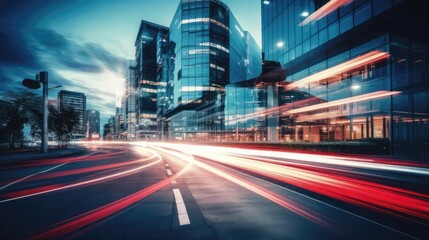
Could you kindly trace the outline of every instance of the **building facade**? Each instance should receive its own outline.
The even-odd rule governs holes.
[[[90,140],[99,140],[100,138],[100,115],[99,111],[91,110],[86,110],[86,138]]]
[[[384,141],[388,142],[390,153],[396,155],[413,155],[418,157],[427,156],[429,152],[429,45],[428,16],[429,7],[427,1],[411,0],[361,0],[333,1],[311,0],[261,0],[262,18],[263,53],[266,59],[280,62],[287,73],[285,81],[278,85],[278,141]]]
[[[135,97],[135,112],[129,111],[130,121],[133,121],[133,115],[135,115],[136,123],[137,128],[135,132],[137,138],[142,139],[150,139],[159,137],[158,134],[157,112],[158,98],[161,97],[158,93],[158,86],[165,87],[167,74],[165,72],[163,66],[164,61],[163,58],[168,50],[168,28],[163,26],[142,20],[135,43],[136,51],[135,58],[135,66],[131,66],[130,70],[130,74],[134,74],[134,77],[130,76],[130,89],[134,80]],[[133,98],[132,91],[129,91],[130,94],[129,105],[131,108],[133,104]],[[133,127],[128,124],[130,130]]]
[[[124,110],[125,128],[128,141],[129,140],[136,140],[137,125],[136,110],[137,99],[136,80],[136,76],[135,72],[136,64],[135,60],[131,60],[129,63],[127,75],[125,85],[125,89],[123,98],[124,106],[123,105]]]
[[[62,90],[60,91],[59,91],[57,96],[59,109],[63,107],[70,107],[74,109],[79,115],[79,123],[74,132],[73,134],[73,138],[84,139],[86,135],[86,118],[85,120],[86,112],[86,97],[84,93],[76,92]]]
[[[261,67],[261,53],[259,47],[249,33],[243,30],[228,7],[218,0],[191,1],[183,0],[179,5],[170,25],[170,48],[172,61],[170,67],[171,71],[166,90],[167,95],[165,104],[164,125],[168,130],[167,135],[169,139],[196,140],[200,137],[204,137],[216,132],[221,132],[224,128],[224,118],[225,86],[230,83],[238,82],[259,75]]]

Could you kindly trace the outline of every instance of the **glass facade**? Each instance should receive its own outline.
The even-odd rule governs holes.
[[[263,51],[266,59],[277,61],[281,63],[287,74],[285,81],[278,84],[278,116],[279,120],[277,141],[307,141],[311,142],[330,141],[387,141],[391,154],[423,157],[429,153],[429,89],[428,66],[429,46],[427,24],[429,20],[427,13],[429,9],[427,3],[422,1],[406,0],[401,1],[389,0],[355,0],[323,14],[321,7],[328,1],[306,0],[272,0],[261,1],[262,16]],[[316,15],[323,16],[316,19]]]
[[[168,134],[171,139],[192,139],[205,135],[212,132],[221,131],[223,127],[224,117],[225,87],[228,83],[241,81],[259,75],[261,67],[261,50],[249,33],[243,30],[227,6],[216,0],[205,0],[201,1],[187,0],[182,0],[178,7],[170,26],[171,76],[166,87],[165,120],[163,129],[167,127]]]
[[[169,31],[167,27],[162,26],[152,23],[142,20],[135,44],[136,50],[136,64],[133,70],[135,77],[136,99],[136,111],[137,129],[136,133],[138,138],[143,139],[150,139],[158,137],[158,120],[157,113],[158,97],[162,105],[165,97],[162,93],[165,89],[168,77],[168,75],[163,68],[163,63],[169,48],[168,37]],[[157,89],[159,85],[161,88]]]
[[[125,113],[125,126],[126,131],[127,139],[132,140],[136,139],[137,124],[136,113],[136,98],[137,94],[136,87],[136,73],[135,75],[136,64],[135,60],[131,60],[129,63],[126,82],[125,91],[125,105],[124,109]]]
[[[225,129],[223,137],[223,140],[228,141],[267,141],[266,130],[267,123],[266,118],[265,111],[267,104],[267,88],[266,84],[260,84],[256,86],[253,85],[253,81],[246,81],[239,83],[231,84],[226,87],[225,118]]]
[[[90,110],[86,110],[86,131],[87,133],[86,138],[89,139],[99,139],[100,137],[100,115],[99,111]]]
[[[171,24],[170,41],[174,43],[175,62],[173,90],[173,100],[170,108],[174,108],[186,104],[193,102],[209,92],[215,92],[220,90],[228,81],[229,63],[229,28],[227,27],[229,18],[226,7],[222,4],[211,1],[182,1],[179,6]]]

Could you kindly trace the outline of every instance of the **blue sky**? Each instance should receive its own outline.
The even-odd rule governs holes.
[[[0,5],[0,94],[7,90],[20,89],[22,78],[34,78],[35,74],[43,70],[49,72],[49,86],[63,85],[64,90],[76,91],[85,93],[87,97],[87,109],[100,110],[103,125],[110,115],[114,114],[115,101],[124,82],[128,59],[134,59],[134,43],[140,22],[142,19],[166,26],[168,27],[180,0],[46,0],[1,0]],[[244,29],[250,32],[259,44],[261,43],[260,10],[260,0],[223,0],[228,5]],[[55,89],[50,92],[50,98],[56,99],[56,94],[61,89]]]

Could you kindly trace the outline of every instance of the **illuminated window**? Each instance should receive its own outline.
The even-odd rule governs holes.
[[[225,68],[218,66],[214,64],[210,64],[210,68],[216,69],[221,71],[225,71]]]
[[[158,84],[156,82],[148,80],[140,80],[140,84],[146,84],[155,86]]]
[[[229,53],[229,50],[223,46],[221,45],[210,42],[202,42],[198,44],[201,46],[208,46],[216,48],[228,53]]]
[[[142,92],[155,93],[157,92],[156,89],[145,88],[141,88],[141,90]]]
[[[190,55],[199,54],[206,54],[211,53],[209,49],[190,49],[189,52]]]
[[[181,21],[181,24],[185,24],[201,22],[210,22],[215,24],[227,30],[229,30],[229,28],[227,26],[220,22],[216,20],[208,18],[194,18],[192,19],[185,19]]]
[[[141,115],[140,113],[140,118],[156,118],[156,114],[150,114],[142,113]]]

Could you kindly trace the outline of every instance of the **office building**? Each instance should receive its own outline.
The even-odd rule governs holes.
[[[74,109],[79,115],[79,123],[74,132],[73,134],[73,138],[84,139],[86,135],[86,122],[85,118],[86,114],[86,97],[84,93],[76,92],[62,90],[57,94],[59,109],[63,107],[70,107]]]
[[[100,115],[99,111],[89,110],[87,110],[86,113],[86,138],[90,140],[99,140],[100,138]]]
[[[261,70],[261,50],[249,33],[244,31],[228,7],[218,0],[191,1],[183,0],[179,5],[170,25],[170,47],[172,62],[170,66],[171,71],[166,90],[166,96],[164,120],[163,126],[168,130],[167,134],[169,139],[195,140],[202,136],[209,136],[224,129],[224,119],[225,85],[237,82],[259,75]]]
[[[127,75],[125,85],[125,90],[123,98],[124,104],[124,116],[125,124],[124,128],[126,133],[127,140],[136,140],[137,123],[136,114],[137,92],[136,87],[135,68],[136,62],[132,59],[129,63]]]
[[[429,31],[427,27],[429,7],[427,1],[411,0],[338,0],[334,1],[310,0],[261,0],[262,18],[263,53],[266,59],[280,62],[287,75],[285,80],[278,84],[277,141],[306,142],[332,142],[336,141],[373,142],[381,142],[394,155],[428,156],[429,150]]]
[[[135,42],[136,52],[135,67],[133,62],[130,66],[130,72],[129,81],[130,89],[134,78],[135,98],[135,112],[129,111],[130,118],[129,123],[134,125],[133,118],[136,118],[136,129],[135,133],[138,139],[151,139],[159,137],[158,133],[157,112],[158,98],[163,99],[162,94],[158,94],[158,87],[161,87],[160,92],[167,83],[166,77],[168,77],[164,65],[164,59],[168,50],[168,35],[169,31],[167,27],[142,20],[140,26]],[[134,103],[132,89],[129,92],[130,95],[129,104],[130,109]],[[128,130],[134,127],[128,126]]]

